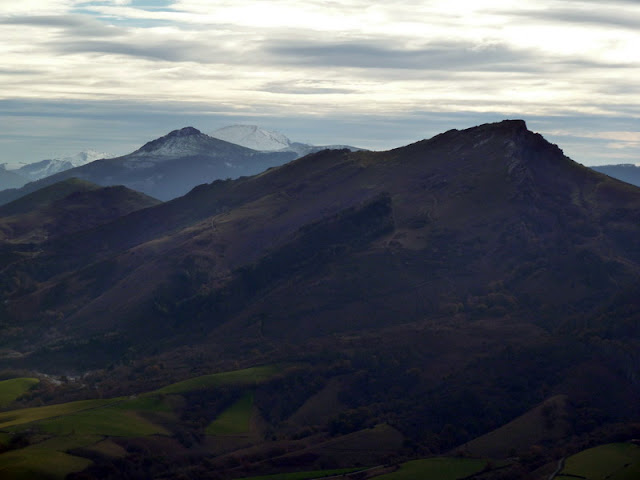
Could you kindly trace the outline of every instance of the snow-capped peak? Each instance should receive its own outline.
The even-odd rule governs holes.
[[[214,131],[211,136],[225,141],[260,151],[277,151],[291,148],[291,141],[285,136],[278,132],[266,130],[254,125],[232,125]]]
[[[69,161],[74,167],[81,166],[99,159],[105,159],[114,157],[110,154],[89,149],[69,157],[65,157],[60,160]]]
[[[152,156],[156,158],[170,158],[183,156],[200,153],[203,150],[204,146],[210,138],[195,128],[191,127],[186,127],[178,130],[175,130],[164,136],[149,142],[133,153],[131,156],[138,157]]]

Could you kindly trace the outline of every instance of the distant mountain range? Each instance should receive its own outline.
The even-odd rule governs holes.
[[[12,171],[28,179],[28,181],[34,181],[77,167],[84,165],[99,159],[110,158],[113,156],[103,152],[99,152],[92,150],[86,150],[75,155],[66,157],[42,160],[34,163],[27,164]]]
[[[633,164],[618,164],[616,165],[605,165],[590,167],[595,170],[631,184],[638,186],[640,186],[640,167]]]
[[[253,125],[232,125],[216,130],[208,136],[191,127],[181,129],[148,143],[133,153],[115,158],[108,154],[89,150],[67,157],[44,160],[10,170],[0,167],[0,204],[10,201],[35,190],[68,178],[77,177],[104,186],[121,184],[163,200],[167,200],[184,194],[197,185],[215,180],[254,174],[300,157],[326,149],[343,149],[358,151],[363,149],[347,145],[334,145],[316,146],[292,141],[283,134]],[[635,185],[640,185],[640,168],[630,164],[590,167],[595,170]],[[233,149],[215,139],[252,150]],[[82,169],[97,160],[109,160]]]
[[[49,159],[23,165],[17,168],[10,168],[5,165],[0,165],[0,190],[11,188],[19,188],[29,182],[38,180],[72,168],[84,165],[98,159],[107,158],[112,157],[109,154],[92,150],[86,150],[75,155],[66,157]]]
[[[192,127],[182,128],[150,142],[130,154],[119,157],[95,159],[99,154],[89,154],[57,160],[47,160],[22,167],[15,171],[36,180],[19,189],[20,179],[12,172],[6,172],[4,185],[12,190],[0,191],[0,204],[16,199],[23,195],[65,179],[75,177],[104,186],[123,185],[162,200],[168,200],[184,194],[197,185],[217,180],[255,174],[298,158],[303,154],[340,146],[322,147],[293,143],[280,134],[249,126],[235,126],[220,130],[217,135],[232,139],[235,143],[206,135]],[[242,145],[252,145],[258,149],[249,148]],[[358,150],[354,146],[347,149]]]
[[[308,154],[327,149],[347,149],[351,151],[357,151],[363,149],[347,145],[330,145],[318,146],[297,142],[293,142],[281,133],[274,131],[266,130],[254,125],[234,125],[219,129],[210,134],[211,136],[236,144],[260,151],[283,151],[294,152],[300,157]]]
[[[114,158],[97,160],[82,166],[76,167],[28,184],[18,190],[0,192],[0,203],[5,203],[43,187],[69,178],[76,177],[102,186],[123,185],[162,200],[167,200],[185,194],[195,186],[221,178],[231,178],[258,173],[270,167],[283,164],[297,156],[291,152],[260,152],[210,137],[191,127],[186,127],[149,142],[130,154]]]
[[[16,189],[22,187],[28,180],[21,176],[10,170],[6,170],[3,166],[0,166],[0,191],[7,189]]]

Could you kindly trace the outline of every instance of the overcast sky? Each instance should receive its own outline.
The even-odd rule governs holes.
[[[91,148],[122,155],[173,129],[191,125],[207,133],[230,124],[254,124],[284,133],[293,140],[316,144],[345,143],[372,149],[394,148],[448,130],[509,118],[525,118],[530,129],[542,133],[575,160],[588,165],[640,162],[640,3],[636,0],[519,0],[441,0],[375,2],[360,0],[325,1],[169,0],[0,0],[0,163],[29,162]]]

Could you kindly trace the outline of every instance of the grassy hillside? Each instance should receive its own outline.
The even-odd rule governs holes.
[[[64,479],[68,474],[84,470],[91,464],[90,460],[71,455],[49,448],[37,446],[33,446],[18,450],[4,453],[0,456],[0,476],[5,480],[54,479]]]
[[[526,452],[532,446],[564,438],[569,427],[567,420],[567,398],[563,396],[556,396],[545,401],[545,402],[501,427],[460,446],[458,450],[475,457],[481,457],[504,458],[513,456],[519,452]]]
[[[448,458],[433,458],[429,459],[417,460],[401,464],[397,472],[392,473],[376,477],[380,480],[458,480],[466,478],[481,471],[487,467],[487,461],[476,459]]]
[[[225,410],[205,429],[205,433],[209,435],[230,435],[245,434],[249,432],[251,418],[253,410],[253,393],[247,393],[235,403]]]
[[[640,478],[640,446],[628,443],[616,443],[596,447],[583,451],[566,459],[565,467],[555,479],[566,480],[577,477],[589,480],[634,480]]]
[[[14,379],[0,381],[0,409],[8,406],[40,382],[37,378],[16,378]]]
[[[139,395],[79,401],[0,412],[0,471],[4,478],[62,478],[81,470],[85,478],[103,478],[101,474],[116,466],[127,469],[117,475],[131,475],[139,466],[132,460],[149,461],[152,457],[158,475],[171,477],[187,470],[198,478],[208,478],[203,472],[228,469],[237,478],[244,472],[264,472],[267,476],[243,475],[250,478],[280,478],[303,479],[345,474],[374,465],[388,464],[385,468],[372,469],[367,475],[386,480],[414,479],[457,480],[484,471],[518,472],[519,464],[508,465],[484,458],[428,458],[400,464],[396,471],[389,473],[392,462],[407,440],[398,430],[385,423],[334,436],[307,432],[297,438],[276,438],[277,418],[268,409],[282,409],[281,398],[272,396],[274,392],[288,392],[292,397],[304,393],[293,405],[303,406],[305,413],[314,417],[313,406],[317,405],[320,415],[326,415],[324,406],[317,404],[317,389],[301,389],[301,382],[315,382],[312,371],[274,364],[196,377]],[[640,463],[640,448],[631,444],[612,444],[591,449],[568,458],[561,478],[579,475],[590,480],[632,480]],[[523,436],[530,435],[529,443],[539,441],[539,422],[548,420],[552,414],[563,416],[563,397],[555,397],[510,423],[457,449],[468,453],[471,449],[502,452],[504,442],[511,437],[517,447]],[[250,434],[253,418],[259,410],[272,422],[263,424],[266,435]],[[199,462],[187,469],[184,458],[207,458],[208,470],[200,470]],[[356,412],[345,410],[337,419],[341,422],[355,421]],[[297,416],[300,408],[288,408]],[[346,380],[341,372],[340,381]]]
[[[0,413],[0,429],[5,429],[7,428],[39,421],[46,419],[63,417],[86,410],[95,410],[106,406],[115,404],[121,401],[120,399],[103,399],[99,400],[86,400],[47,406],[22,409],[4,412]]]
[[[212,435],[242,433],[248,431],[248,424],[253,406],[252,388],[283,371],[282,366],[264,366],[204,376],[169,385],[161,389],[138,396],[78,401],[46,406],[13,410],[0,413],[0,445],[5,451],[0,454],[0,470],[3,478],[64,478],[67,474],[86,469],[93,461],[72,452],[83,452],[90,457],[120,458],[127,453],[118,444],[110,443],[104,439],[161,436],[169,438],[177,431],[184,431],[182,424],[185,419],[182,412],[188,408],[189,396],[199,391],[209,391],[212,396],[217,395],[216,390],[225,388],[248,389],[237,402],[222,412],[206,431]],[[15,379],[0,383],[8,394],[15,395],[22,392],[25,386],[33,384],[34,379]]]
[[[168,394],[183,393],[217,386],[228,385],[232,385],[251,386],[269,379],[282,370],[282,366],[269,365],[228,372],[197,377],[163,387],[154,392],[156,394]]]

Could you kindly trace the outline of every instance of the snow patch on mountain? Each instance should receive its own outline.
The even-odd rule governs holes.
[[[47,159],[22,166],[14,171],[32,181],[41,179],[69,169],[85,165],[99,159],[109,158],[113,157],[110,154],[89,149],[75,155],[59,158]]]
[[[212,137],[259,151],[270,151],[291,150],[292,143],[287,137],[280,133],[275,131],[266,130],[254,125],[232,125],[217,130],[210,134]]]
[[[318,146],[297,142],[293,142],[284,135],[278,132],[264,129],[254,125],[232,125],[214,131],[211,136],[225,141],[256,150],[266,152],[293,152],[299,157],[326,149],[347,149],[353,151],[361,150],[360,148],[344,145],[332,145]]]

